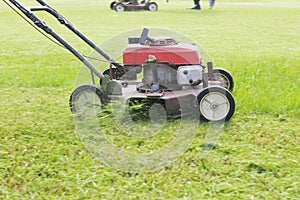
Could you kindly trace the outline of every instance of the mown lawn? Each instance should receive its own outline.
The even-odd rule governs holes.
[[[73,90],[82,64],[68,52],[49,41],[23,21],[2,2],[0,4],[0,137],[0,199],[200,199],[300,199],[300,98],[300,46],[300,3],[296,0],[280,1],[274,0],[246,1],[216,1],[216,8],[209,10],[207,1],[202,1],[203,11],[193,11],[185,9],[192,6],[192,1],[175,0],[168,2],[158,0],[159,12],[128,12],[118,13],[109,9],[109,1],[49,0],[47,2],[69,19],[74,25],[95,42],[101,44],[115,56],[120,56],[123,47],[117,42],[113,42],[109,39],[127,31],[149,27],[174,30],[193,40],[207,52],[217,66],[225,68],[231,72],[235,80],[235,88],[233,92],[237,105],[235,115],[222,129],[218,129],[214,139],[215,149],[204,148],[202,144],[208,140],[207,134],[211,124],[199,123],[195,139],[185,153],[170,164],[157,170],[137,173],[129,173],[109,167],[89,153],[76,134],[75,125],[69,106],[69,96]],[[92,55],[91,50],[46,14],[39,14],[47,23],[52,26],[79,50],[87,55]],[[132,151],[159,146],[159,142],[154,138],[153,142],[134,141],[130,143]],[[36,1],[24,0],[25,6],[36,5]],[[125,138],[110,132],[114,139]],[[171,136],[173,131],[166,129],[165,134]]]

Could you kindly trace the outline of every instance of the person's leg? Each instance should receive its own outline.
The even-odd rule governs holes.
[[[215,0],[210,0],[210,8],[212,8],[214,6]]]

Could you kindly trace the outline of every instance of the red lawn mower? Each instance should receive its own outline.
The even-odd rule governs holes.
[[[206,121],[228,121],[233,116],[235,109],[235,102],[231,92],[234,86],[233,78],[229,72],[223,69],[213,69],[213,62],[204,63],[198,51],[198,47],[194,44],[186,43],[182,43],[171,37],[161,36],[156,36],[150,37],[148,29],[144,28],[140,36],[129,37],[127,46],[125,46],[122,57],[122,63],[118,62],[112,58],[80,32],[66,19],[42,0],[37,0],[42,6],[25,8],[15,0],[9,0],[11,4],[3,0],[10,6],[14,5],[39,28],[51,36],[61,45],[67,49],[81,61],[91,71],[91,84],[84,84],[75,89],[71,95],[70,100],[71,112],[78,114],[84,114],[87,109],[103,108],[107,104],[120,100],[125,104],[131,114],[135,116],[138,114],[148,117],[154,109],[156,117],[171,118],[176,118],[184,116],[195,115],[200,119]],[[107,69],[102,73],[84,56],[76,50],[42,21],[32,13],[37,11],[45,11],[51,14],[62,24],[72,31],[98,53],[106,59],[109,64]]]
[[[110,5],[110,8],[118,12],[128,11],[137,10],[142,10],[157,11],[158,9],[158,4],[150,0],[143,0],[140,2],[137,0],[115,0],[117,1],[113,1]]]

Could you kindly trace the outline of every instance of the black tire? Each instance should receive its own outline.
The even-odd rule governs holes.
[[[115,6],[117,2],[116,1],[112,1],[114,2],[111,2],[110,7],[111,10],[115,10]]]
[[[72,113],[77,113],[82,112],[86,109],[89,108],[90,110],[91,106],[94,109],[98,108],[102,108],[103,105],[107,104],[107,96],[103,91],[102,89],[94,85],[82,85],[75,89],[72,93],[70,97],[69,103],[70,107]]]
[[[234,81],[232,76],[227,70],[220,68],[215,68],[217,69],[213,69],[213,72],[215,79],[221,82],[221,86],[225,88],[230,91],[233,91],[234,87]]]
[[[115,11],[120,12],[122,12],[126,10],[124,4],[120,3],[115,4],[115,8],[114,6]]]
[[[157,11],[158,9],[158,5],[154,2],[149,2],[151,3],[147,4],[147,9],[150,11]]]
[[[235,102],[233,97],[230,92],[226,89],[221,87],[208,87],[201,91],[199,95],[197,96],[198,108],[200,115],[200,120],[205,121],[219,122],[222,121],[229,121],[233,115],[235,110]]]

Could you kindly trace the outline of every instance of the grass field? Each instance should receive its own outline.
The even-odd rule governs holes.
[[[235,115],[219,133],[216,148],[209,150],[201,147],[208,124],[199,124],[199,130],[192,144],[185,153],[170,165],[155,171],[140,173],[127,173],[113,169],[93,157],[86,149],[76,134],[74,121],[69,109],[68,101],[82,64],[67,51],[50,42],[18,17],[1,0],[0,7],[0,138],[0,199],[300,199],[300,88],[300,4],[298,0],[276,1],[278,0],[217,1],[214,9],[208,10],[208,1],[202,1],[203,11],[193,11],[185,9],[192,6],[192,1],[185,0],[159,1],[159,12],[128,12],[118,13],[109,9],[110,1],[50,0],[46,1],[66,17],[80,30],[95,42],[100,44],[123,32],[145,27],[164,28],[181,33],[195,41],[207,51],[217,66],[225,68],[231,72],[235,80],[235,88],[233,92],[237,105]],[[47,24],[51,25],[78,49],[85,54],[90,54],[91,50],[67,31],[48,15],[40,14]],[[144,143],[133,142],[130,147],[143,150],[143,145],[160,145],[155,139]],[[36,5],[35,1],[23,0],[26,6]],[[112,44],[111,49],[123,49],[117,44]],[[166,135],[172,135],[172,129],[165,131]]]

